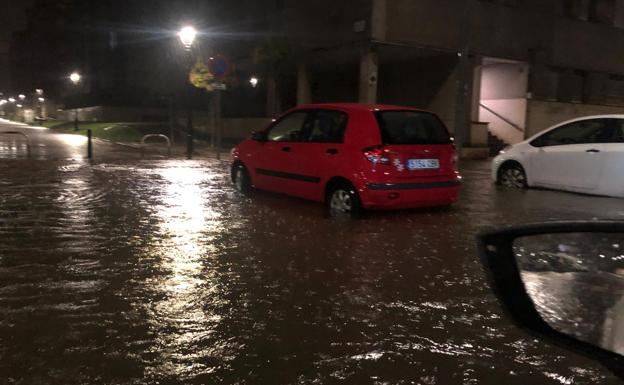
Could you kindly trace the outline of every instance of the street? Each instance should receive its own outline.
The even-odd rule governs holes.
[[[258,191],[246,199],[231,188],[228,161],[202,157],[194,159],[151,157],[141,160],[137,150],[101,141],[94,142],[94,161],[86,160],[86,139],[71,135],[59,135],[2,121],[0,131],[20,130],[32,136],[32,157],[28,160],[21,137],[0,136],[0,383],[5,384],[210,384],[214,383],[285,384],[570,384],[619,383],[614,376],[595,362],[535,340],[506,321],[486,283],[476,252],[475,236],[480,230],[512,224],[563,219],[624,218],[622,200],[542,190],[505,190],[490,183],[488,161],[466,161],[461,166],[465,181],[460,201],[452,208],[369,213],[358,221],[335,221],[326,217],[323,205]]]

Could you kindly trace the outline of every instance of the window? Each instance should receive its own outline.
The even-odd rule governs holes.
[[[347,125],[348,117],[346,113],[340,111],[330,110],[316,110],[313,114],[308,126],[306,138],[308,142],[327,143],[342,143],[346,126]]]
[[[624,120],[622,119],[618,119],[614,121],[614,134],[612,142],[617,143],[624,143]]]
[[[308,112],[303,111],[299,111],[290,114],[282,118],[273,125],[269,130],[267,137],[267,141],[282,142],[296,142],[301,140],[301,136],[304,124],[308,116]]]
[[[405,111],[387,111],[377,112],[376,115],[381,132],[382,139],[384,144],[396,145],[407,144],[447,144],[451,143],[450,137],[443,123],[433,114],[424,112],[403,110]]]
[[[588,120],[571,123],[553,130],[543,135],[531,142],[531,145],[538,147],[591,143],[607,143],[613,140],[613,119],[595,119],[593,120]]]

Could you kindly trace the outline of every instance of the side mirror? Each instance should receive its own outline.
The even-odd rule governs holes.
[[[505,312],[513,323],[533,335],[545,341],[597,360],[610,369],[620,378],[624,378],[624,222],[597,221],[593,222],[562,222],[524,226],[484,233],[478,236],[479,253],[491,286]]]
[[[251,135],[251,139],[255,141],[262,142],[266,142],[267,139],[266,132],[262,131],[253,131]]]

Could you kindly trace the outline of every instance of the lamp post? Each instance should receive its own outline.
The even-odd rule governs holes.
[[[192,50],[197,34],[197,30],[191,26],[185,26],[179,31],[178,36],[183,45],[188,57],[187,73],[189,71],[192,65]],[[193,152],[193,131],[192,114],[191,91],[190,87],[188,87],[187,98],[187,106],[188,110],[187,123],[187,159],[191,159]]]
[[[69,76],[70,81],[75,85],[73,86],[78,86],[81,80],[81,75],[76,72],[71,73]],[[76,107],[75,109],[74,130],[77,131],[79,130],[78,121],[78,108]]]

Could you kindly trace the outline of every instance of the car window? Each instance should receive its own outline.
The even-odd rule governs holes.
[[[306,131],[305,139],[309,142],[326,143],[342,143],[348,119],[348,115],[342,111],[330,110],[315,110]]]
[[[438,117],[431,113],[415,111],[384,111],[375,113],[381,132],[382,139],[384,144],[447,144],[452,142],[447,130]]]
[[[614,134],[612,142],[619,143],[624,143],[624,119],[618,119],[614,121]]]
[[[308,116],[308,111],[297,111],[299,112],[294,112],[282,118],[269,129],[267,136],[267,141],[284,142],[295,142],[300,141],[304,124]]]
[[[593,119],[575,122],[562,126],[547,133],[534,140],[531,144],[538,147],[591,143],[607,143],[613,140],[613,119]]]

